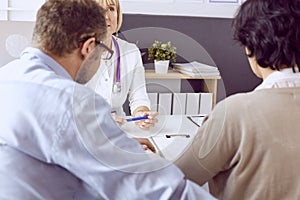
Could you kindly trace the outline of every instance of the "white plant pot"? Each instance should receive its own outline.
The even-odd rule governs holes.
[[[171,61],[167,60],[159,61],[154,60],[155,72],[155,73],[160,74],[165,74],[168,72],[169,62]]]

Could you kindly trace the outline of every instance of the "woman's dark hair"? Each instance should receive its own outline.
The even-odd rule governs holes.
[[[268,68],[279,70],[283,68],[293,68],[294,72],[296,67],[300,68],[300,0],[247,0],[240,8],[233,22],[234,30],[234,39],[238,41],[243,45],[248,48],[250,52],[247,56],[251,57],[255,57],[259,65],[264,68]]]

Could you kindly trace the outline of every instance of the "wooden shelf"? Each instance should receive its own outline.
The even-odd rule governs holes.
[[[217,76],[199,77],[195,77],[187,75],[177,72],[173,70],[168,70],[168,73],[166,74],[156,74],[154,70],[145,70],[145,78],[148,79],[190,79],[199,79],[204,80],[205,83],[204,92],[208,92],[213,93],[213,107],[214,107],[216,103],[217,87],[217,80],[221,79],[221,76]]]
[[[148,79],[200,79],[204,80],[209,79],[221,79],[221,77],[220,76],[216,76],[198,77],[199,76],[195,77],[191,76],[180,73],[173,70],[168,70],[168,73],[166,74],[156,74],[154,70],[145,70],[145,78]]]

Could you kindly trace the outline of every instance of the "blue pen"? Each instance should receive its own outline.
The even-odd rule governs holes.
[[[143,116],[139,117],[131,118],[126,119],[127,122],[136,121],[138,120],[149,119],[149,116]]]

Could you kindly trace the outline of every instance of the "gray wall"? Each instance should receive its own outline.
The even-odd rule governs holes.
[[[28,45],[30,45],[30,41],[31,41],[34,24],[34,22],[26,22],[6,21],[0,21],[0,67],[16,58],[12,56],[8,53],[8,52],[6,48],[6,42],[8,37],[12,35],[21,35],[27,38],[28,42]],[[21,47],[18,45],[16,45],[16,49],[20,49],[17,47]]]
[[[153,39],[162,40],[167,38],[168,33],[173,37],[168,37],[173,42],[177,42],[172,40],[175,32],[175,39],[180,33],[185,36],[180,38],[189,37],[189,39],[184,39],[188,43],[185,45],[176,46],[178,51],[183,48],[188,54],[196,54],[193,46],[190,52],[188,51],[191,44],[189,44],[190,40],[195,40],[202,46],[219,69],[221,73],[222,79],[218,85],[218,100],[222,99],[226,96],[240,92],[252,91],[261,81],[253,74],[251,70],[244,52],[244,49],[232,39],[233,32],[232,29],[232,19],[207,18],[195,17],[167,16],[143,15],[125,14],[124,17],[120,35],[127,37],[127,33],[137,29],[153,29],[153,31],[148,31],[147,33],[135,34],[134,38],[132,42],[138,42],[137,44],[140,48],[144,48],[150,45]],[[211,61],[205,54],[206,59],[202,58],[205,52],[197,52],[197,56],[193,56],[187,59],[185,55],[183,60],[191,61],[194,59],[201,61],[211,65]],[[160,28],[167,29],[167,34],[162,34],[164,31]],[[182,61],[180,57],[178,61]],[[143,59],[146,63],[147,59]],[[155,33],[157,29],[158,34]],[[137,38],[144,38],[138,40]],[[152,27],[158,27],[156,29]]]

